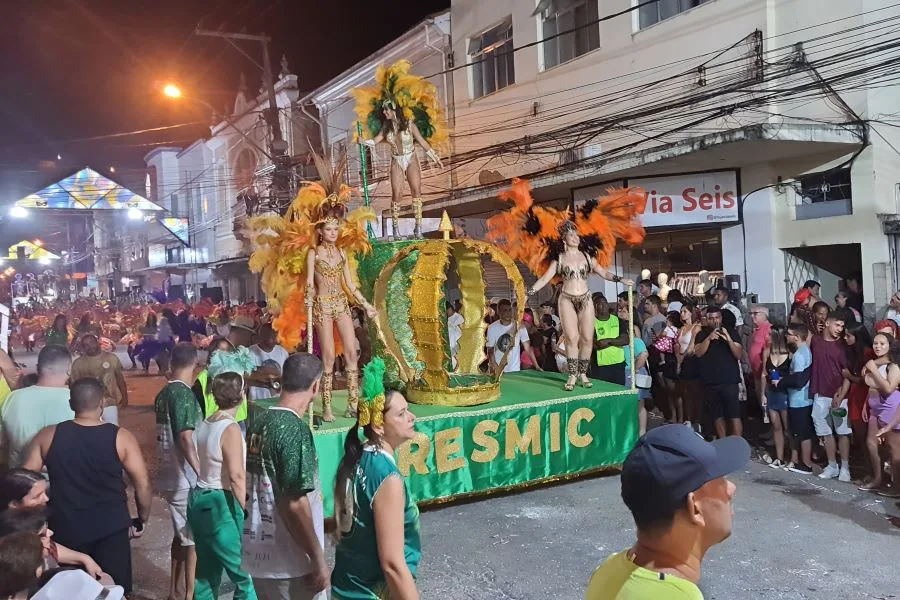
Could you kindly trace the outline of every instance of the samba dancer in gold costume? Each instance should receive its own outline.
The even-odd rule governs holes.
[[[322,378],[323,416],[324,421],[333,421],[334,417],[331,408],[334,363],[336,357],[334,331],[336,326],[343,345],[347,377],[348,399],[348,416],[356,416],[359,394],[356,337],[345,288],[356,301],[364,307],[369,317],[375,317],[377,313],[374,307],[366,301],[353,282],[348,260],[344,251],[337,247],[341,224],[346,208],[340,201],[333,201],[324,207],[324,219],[316,226],[321,243],[307,253],[307,265],[306,304],[312,308],[324,365],[324,373]]]
[[[368,138],[362,142],[371,147],[383,142],[390,146],[392,155],[390,178],[392,195],[391,204],[393,236],[399,238],[400,203],[402,196],[404,178],[409,185],[415,216],[415,237],[421,240],[422,200],[421,168],[416,153],[416,143],[424,149],[429,160],[443,167],[435,148],[447,140],[446,123],[439,106],[437,91],[434,85],[423,78],[409,73],[411,66],[408,61],[402,60],[388,68],[380,67],[376,74],[376,88],[355,88],[352,92],[357,101],[356,112]]]
[[[284,217],[262,216],[250,220],[256,248],[249,264],[253,272],[262,272],[262,282],[272,313],[276,315],[273,324],[283,345],[289,349],[299,346],[301,332],[307,329],[307,309],[311,308],[325,370],[322,380],[323,420],[334,421],[334,415],[331,407],[334,363],[337,355],[343,353],[346,366],[349,401],[347,415],[355,417],[359,395],[356,340],[349,305],[351,299],[364,307],[370,316],[378,314],[357,289],[353,280],[350,262],[355,252],[367,253],[372,249],[365,228],[366,221],[376,220],[373,211],[367,207],[360,207],[347,214],[346,205],[350,199],[351,189],[344,182],[345,156],[338,157],[333,167],[319,156],[314,155],[321,182],[305,184]]]

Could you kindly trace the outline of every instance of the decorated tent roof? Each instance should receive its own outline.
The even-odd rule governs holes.
[[[36,244],[28,240],[24,240],[9,247],[8,254],[8,259],[18,259],[17,247],[24,247],[25,258],[33,260],[47,259],[52,260],[60,260],[61,257]]]
[[[156,215],[145,215],[144,221],[150,223],[158,223],[167,231],[177,238],[184,245],[190,247],[189,228],[190,222],[188,218],[170,217],[159,217]]]
[[[73,209],[110,210],[137,209],[145,211],[163,211],[163,208],[102,175],[89,167],[85,168],[58,182],[27,196],[16,202],[16,206],[37,209]]]

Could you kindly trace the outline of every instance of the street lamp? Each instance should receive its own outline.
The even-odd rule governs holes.
[[[21,206],[15,205],[10,210],[10,216],[14,218],[26,218],[28,214],[27,209]]]
[[[162,89],[162,93],[166,96],[170,98],[177,99],[182,97],[182,92],[178,86],[172,83],[169,83],[164,85]]]
[[[130,220],[140,220],[144,217],[142,211],[137,208],[129,208],[127,213]]]

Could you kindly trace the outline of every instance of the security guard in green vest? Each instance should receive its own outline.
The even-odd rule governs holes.
[[[596,351],[596,359],[591,364],[590,377],[624,386],[625,382],[625,355],[624,348],[629,342],[627,323],[621,321],[617,315],[611,314],[608,302],[603,293],[595,292],[592,296],[595,309],[595,328],[596,338],[593,346]]]

